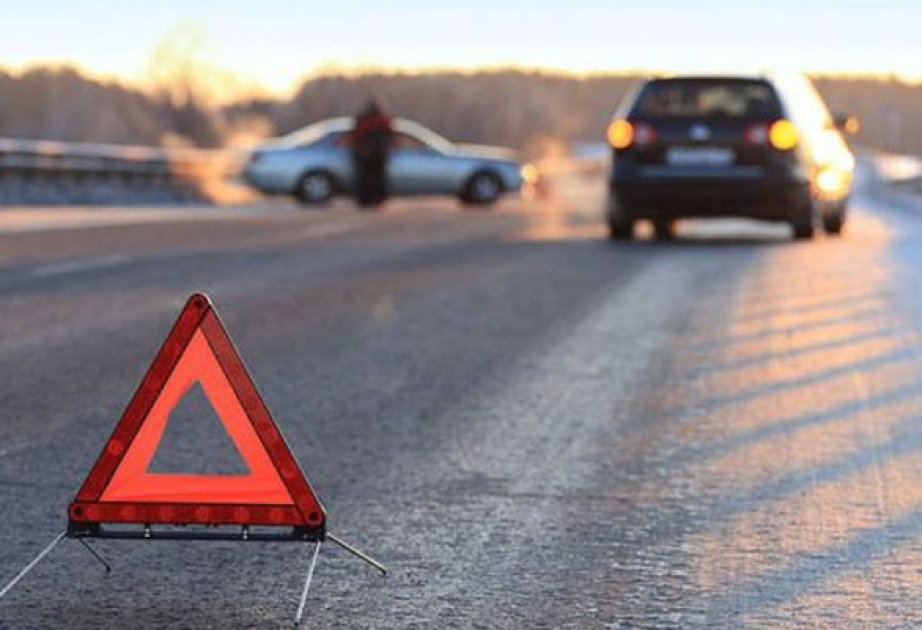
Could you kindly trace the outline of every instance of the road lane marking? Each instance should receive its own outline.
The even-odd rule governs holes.
[[[312,238],[342,234],[348,232],[359,225],[357,223],[349,222],[347,223],[335,223],[310,226],[297,232],[298,237]]]
[[[269,214],[291,214],[272,209],[250,208],[233,208],[191,206],[185,207],[149,208],[145,207],[131,208],[118,207],[110,208],[58,208],[4,209],[0,214],[0,234],[69,230],[163,223],[180,223],[192,221],[242,219]]]
[[[30,271],[30,275],[34,277],[47,277],[72,273],[112,266],[130,260],[129,256],[122,254],[113,254],[111,255],[100,256],[44,265],[34,268]]]
[[[123,254],[111,254],[45,264],[29,269],[27,274],[34,278],[43,278],[75,273],[113,266],[130,261],[133,257]],[[349,232],[355,228],[357,224],[351,222],[313,225],[297,230],[285,232],[280,239],[276,234],[268,236],[259,235],[253,240],[244,242],[249,246],[261,246],[281,242],[298,241],[304,239],[320,238],[342,234]],[[191,254],[205,254],[217,251],[224,251],[223,248],[206,248],[177,252],[184,255]]]

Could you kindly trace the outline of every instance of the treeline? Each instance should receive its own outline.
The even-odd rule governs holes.
[[[371,74],[353,77],[337,76],[321,77],[307,81],[290,101],[278,104],[273,115],[276,129],[283,133],[296,128],[308,121],[353,111],[369,95],[380,97],[394,114],[415,120],[457,141],[496,144],[536,151],[546,150],[555,144],[599,140],[616,105],[637,78],[633,76],[619,75],[582,79],[560,74],[514,71],[495,71],[474,73],[444,72],[421,74]]]
[[[15,75],[0,70],[0,137],[56,140],[60,141],[155,145],[178,143],[200,146],[219,146],[225,141],[221,114],[190,101],[178,103],[164,96],[152,95],[111,82],[92,80],[70,68],[41,68]]]
[[[325,117],[351,114],[372,94],[382,99],[393,113],[416,120],[456,141],[507,145],[539,154],[577,142],[600,141],[611,112],[638,77],[618,74],[578,77],[558,73],[511,71],[340,74],[307,79],[292,98],[251,100],[218,107],[188,99],[178,102],[167,94],[153,95],[117,84],[91,80],[70,69],[41,69],[15,75],[0,72],[0,136],[138,144],[186,143],[209,148],[238,143],[241,138],[283,134]],[[825,76],[815,81],[832,109],[857,115],[863,124],[855,142],[890,151],[922,154],[922,85],[906,84],[894,78],[880,78]]]
[[[836,77],[814,77],[815,85],[829,105],[831,110],[858,116],[861,127],[854,139],[857,144],[896,153],[922,154],[922,84],[908,84],[895,78],[879,79]]]

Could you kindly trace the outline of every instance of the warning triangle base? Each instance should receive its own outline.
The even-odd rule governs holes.
[[[277,528],[264,528],[252,530],[247,526],[236,528],[213,526],[198,528],[182,526],[172,527],[162,527],[114,528],[99,524],[70,522],[67,532],[67,537],[73,539],[149,540],[159,541],[195,540],[199,541],[286,542],[322,542],[328,538],[325,531],[307,527]]]

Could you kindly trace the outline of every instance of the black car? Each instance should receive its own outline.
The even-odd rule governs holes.
[[[613,157],[606,219],[611,239],[631,239],[636,220],[651,220],[658,238],[671,238],[675,220],[687,217],[745,217],[791,224],[796,239],[811,239],[818,219],[828,234],[838,234],[844,224],[855,162],[839,130],[854,126],[855,121],[846,117],[833,118],[809,81],[801,75],[783,76],[698,76],[650,79],[637,86],[625,99],[607,131]]]

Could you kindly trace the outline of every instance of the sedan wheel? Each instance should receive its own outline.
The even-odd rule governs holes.
[[[486,172],[482,172],[474,175],[468,183],[463,199],[469,203],[479,205],[488,205],[494,203],[498,198],[502,191],[502,185],[497,176],[492,173]]]
[[[335,193],[335,188],[333,180],[328,174],[321,172],[311,172],[304,175],[299,182],[295,194],[299,201],[308,205],[319,205],[329,202]]]

